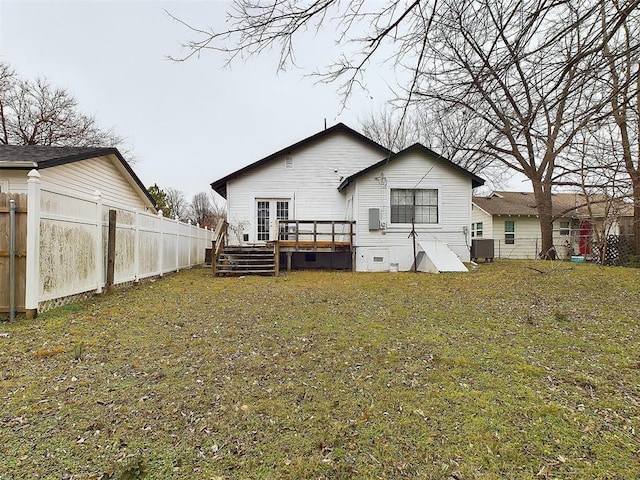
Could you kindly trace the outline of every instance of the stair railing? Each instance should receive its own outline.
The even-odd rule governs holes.
[[[225,220],[218,221],[218,223],[214,232],[212,243],[212,268],[215,273],[216,267],[223,249],[224,250],[228,224]]]

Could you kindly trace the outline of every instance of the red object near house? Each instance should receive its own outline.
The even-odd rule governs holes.
[[[579,243],[579,247],[580,255],[591,255],[591,238],[592,232],[590,223],[587,221],[581,221],[579,229],[580,234]]]

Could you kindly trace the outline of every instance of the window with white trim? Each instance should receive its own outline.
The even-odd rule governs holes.
[[[559,234],[562,236],[568,236],[570,233],[570,222],[568,221],[560,221],[560,230]]]
[[[438,224],[438,189],[391,189],[390,195],[391,211],[390,223],[411,223],[412,221],[418,224]]]
[[[479,238],[483,237],[483,222],[479,222],[475,223],[472,223],[472,238]]]
[[[515,244],[515,221],[505,221],[505,228],[504,226],[505,234],[505,244],[511,244],[509,245]]]

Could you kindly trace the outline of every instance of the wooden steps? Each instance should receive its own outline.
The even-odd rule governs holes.
[[[220,256],[215,268],[215,275],[222,276],[263,275],[274,276],[276,273],[276,264],[274,251],[273,247],[265,246],[237,247],[239,246],[226,246]]]

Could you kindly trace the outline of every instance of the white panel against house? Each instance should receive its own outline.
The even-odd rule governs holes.
[[[468,270],[460,260],[458,256],[443,242],[435,240],[424,240],[418,242],[419,247],[424,253],[424,263],[428,265],[425,271],[431,271],[431,267],[435,268],[435,273],[440,272],[467,272]]]
[[[420,154],[411,154],[404,157],[398,158],[384,167],[370,172],[359,178],[357,184],[357,194],[358,208],[356,222],[357,233],[356,241],[359,248],[369,248],[386,246],[396,253],[400,270],[407,270],[412,266],[413,252],[412,242],[408,239],[411,228],[410,224],[390,224],[390,189],[395,188],[411,189],[415,188],[438,189],[438,224],[416,224],[418,239],[444,241],[464,262],[469,260],[469,244],[468,230],[471,224],[469,203],[471,196],[471,181],[469,177],[446,166],[426,158]],[[380,208],[385,228],[379,231],[368,231],[368,208]],[[407,267],[407,258],[412,261]],[[357,264],[356,269],[362,269]]]
[[[230,242],[238,243],[233,226],[243,226],[242,231],[250,235],[250,241],[256,241],[255,199],[259,197],[264,198],[281,198],[283,192],[293,197],[293,218],[301,220],[339,220],[345,218],[346,206],[346,197],[336,189],[343,179],[381,160],[380,151],[345,134],[337,134],[320,142],[306,146],[263,165],[227,183],[228,218],[230,225]],[[291,157],[293,161],[293,168],[287,168],[287,161],[284,157]]]

